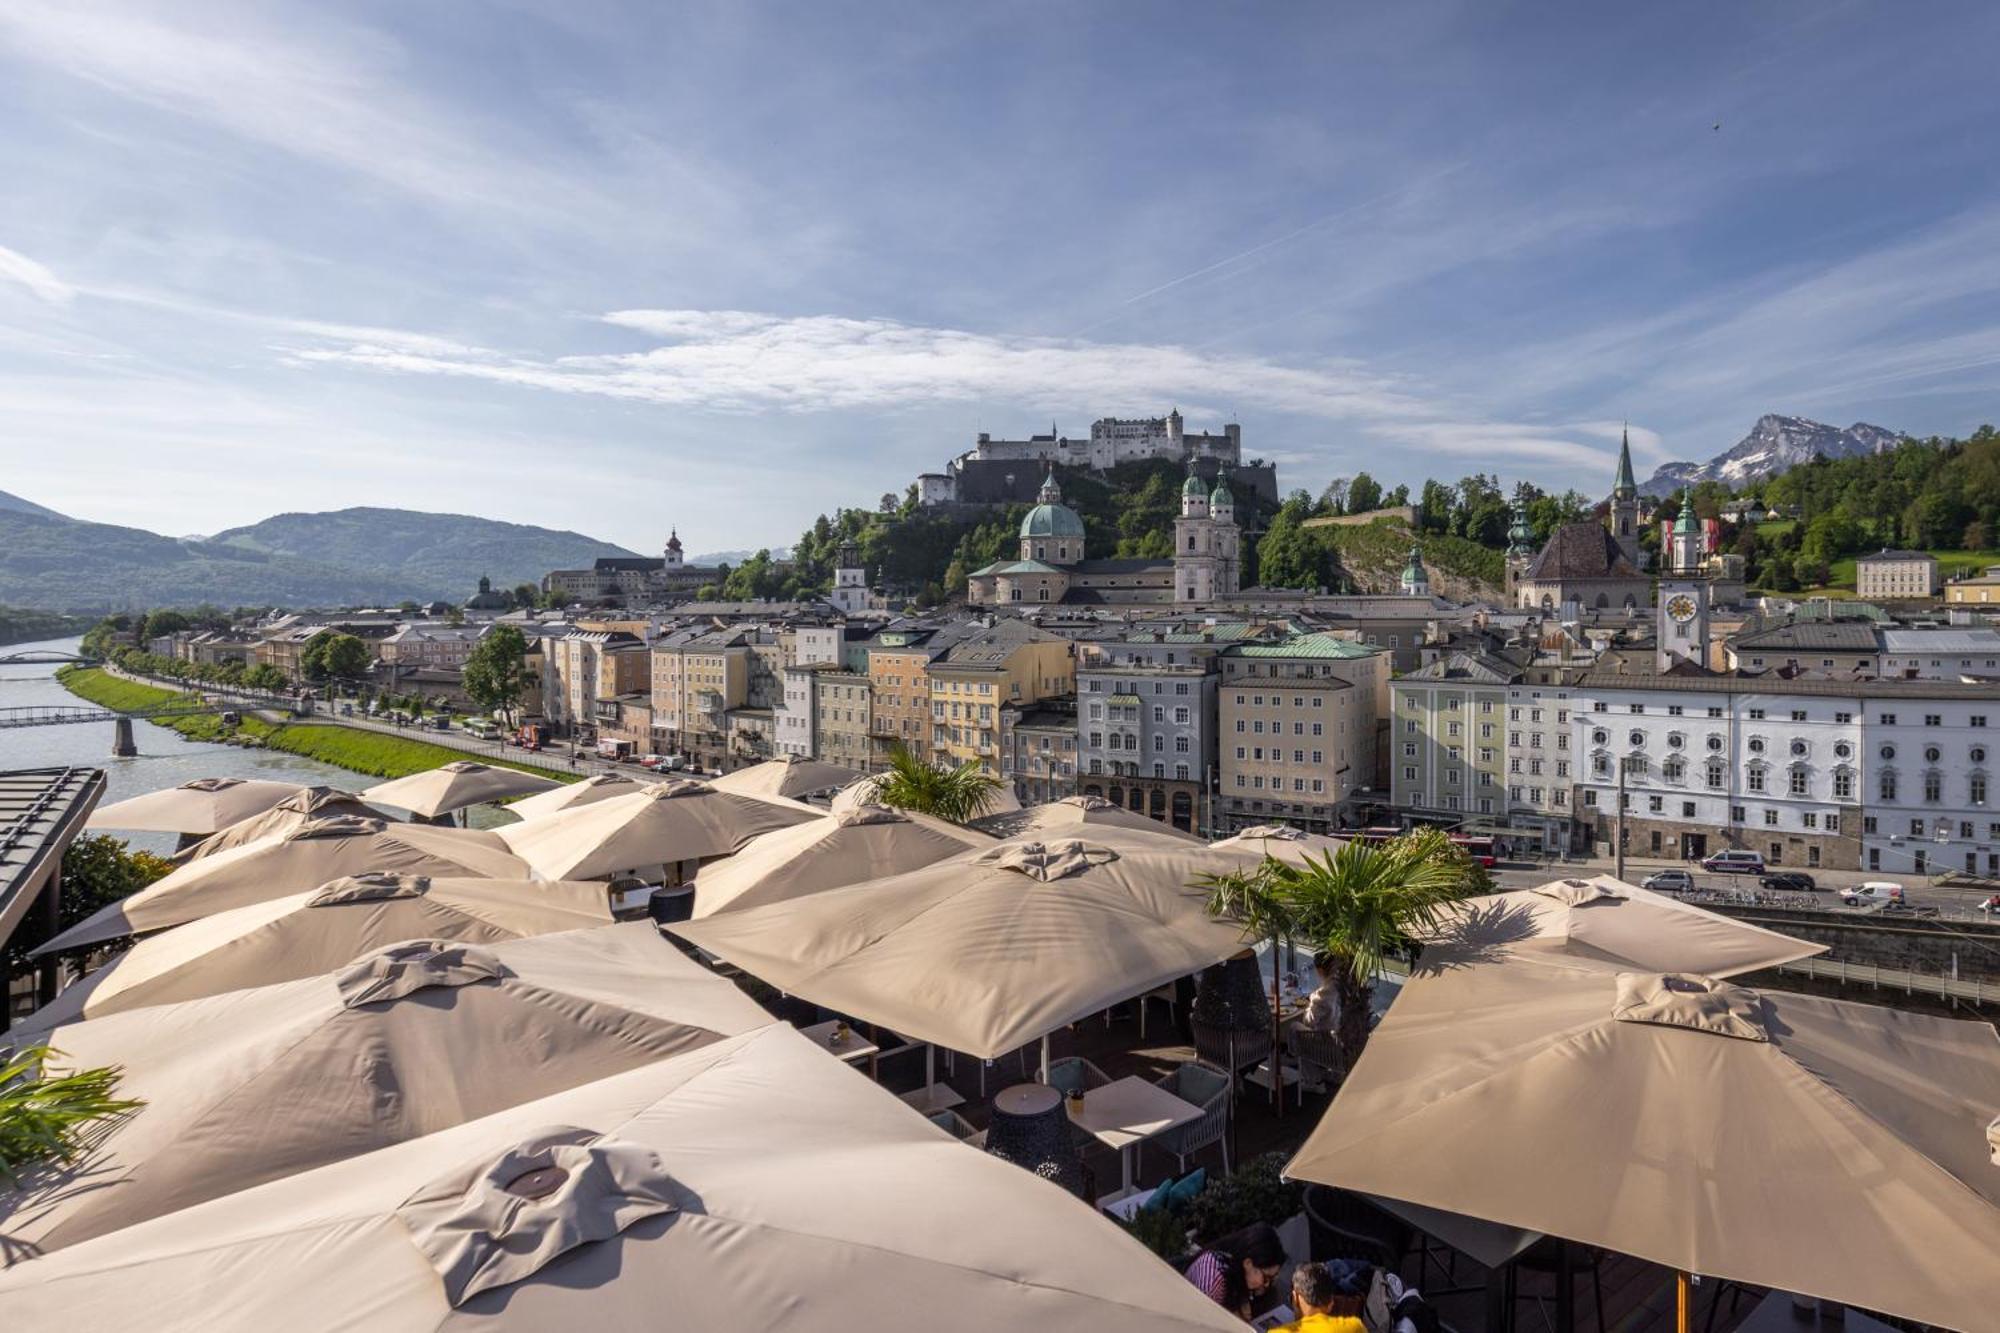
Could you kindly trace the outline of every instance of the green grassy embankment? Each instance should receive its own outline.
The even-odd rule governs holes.
[[[451,748],[419,739],[324,723],[272,724],[246,711],[233,725],[214,714],[164,719],[158,723],[192,740],[226,743],[276,750],[385,779],[400,777],[468,759],[566,781],[576,781],[579,774]],[[59,668],[56,679],[73,694],[103,707],[124,711],[154,708],[191,696],[182,692],[126,680],[99,669],[74,666]]]

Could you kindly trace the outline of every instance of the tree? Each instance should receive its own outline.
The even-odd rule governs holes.
[[[248,667],[242,674],[242,684],[248,688],[265,691],[282,691],[290,683],[283,672],[272,664],[260,663]]]
[[[1410,948],[1442,927],[1451,904],[1490,888],[1490,879],[1439,829],[1421,829],[1378,844],[1354,840],[1332,852],[1294,864],[1268,857],[1262,865],[1211,885],[1211,910],[1257,922],[1260,932],[1278,923],[1298,940],[1330,960],[1339,1009],[1337,1040],[1350,1069],[1365,1045],[1373,979],[1387,958]]]
[[[324,679],[353,679],[366,675],[372,663],[373,655],[367,644],[356,636],[342,633],[331,635],[319,655]]]
[[[536,585],[531,583],[520,583],[511,590],[511,597],[515,609],[531,609],[539,605],[542,595]]]
[[[485,712],[504,710],[507,721],[512,725],[514,708],[531,679],[525,660],[527,645],[525,637],[519,629],[511,625],[498,625],[488,632],[471,650],[462,668],[462,685],[467,695]]]
[[[146,616],[138,637],[142,646],[150,645],[154,639],[178,633],[193,628],[193,623],[188,616],[177,610],[166,609],[155,611]]]
[[[874,796],[880,804],[929,815],[960,825],[980,815],[995,799],[1001,782],[972,761],[949,767],[924,760],[899,743],[891,747],[888,770],[876,781]]]
[[[171,863],[149,852],[129,850],[122,840],[104,833],[77,838],[63,855],[59,920],[56,932],[48,931],[39,912],[30,912],[6,943],[6,961],[8,973],[28,965],[30,953],[54,934],[70,928],[104,908],[151,884],[175,869]]]
[[[1421,531],[1444,532],[1450,529],[1456,499],[1451,487],[1435,480],[1426,480],[1422,488],[1418,509],[1418,526]]]
[[[322,630],[309,638],[300,653],[300,673],[308,681],[324,680],[328,672],[325,659],[327,647],[334,635],[332,630]]]
[[[1347,506],[1349,513],[1363,513],[1382,507],[1382,487],[1366,472],[1360,472],[1348,483]]]

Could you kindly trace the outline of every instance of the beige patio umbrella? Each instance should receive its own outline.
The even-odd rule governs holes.
[[[1200,844],[1201,838],[1093,796],[1078,796],[998,814],[986,815],[971,821],[971,826],[1006,840],[1026,838],[1047,839],[1082,838],[1101,841],[1126,833],[1144,834],[1166,840]]]
[[[210,835],[268,809],[303,790],[299,783],[219,777],[198,779],[103,806],[94,811],[86,823],[86,828]]]
[[[1225,959],[1243,948],[1239,925],[1207,916],[1204,893],[1190,886],[1202,875],[1254,863],[1250,857],[1164,840],[1157,849],[1117,849],[1084,842],[1004,843],[901,875],[667,927],[682,937],[780,989],[917,1039],[984,1058],[996,1057],[1077,1019]]]
[[[366,800],[399,808],[431,819],[479,804],[543,792],[562,785],[554,780],[514,769],[461,760],[371,787],[361,793]]]
[[[1209,844],[1217,849],[1247,851],[1299,865],[1308,857],[1317,858],[1331,854],[1347,844],[1347,840],[1309,832],[1287,825],[1259,825],[1245,829],[1230,837]]]
[[[193,861],[122,901],[113,904],[41,946],[37,953],[57,952],[141,932],[159,930],[225,910],[295,894],[345,876],[374,872],[461,878],[519,879],[532,877],[528,867],[493,833],[418,825],[380,819],[338,818],[312,821],[284,834]]]
[[[1729,977],[1824,953],[1827,946],[1807,942],[1600,875],[1554,881],[1529,889],[1471,899],[1459,904],[1436,942],[1425,947],[1444,959],[1473,958],[1501,950],[1550,953],[1642,971],[1691,971],[1710,976]]]
[[[1320,1124],[1287,1168],[1289,1175],[1606,1247],[1683,1271],[1802,1293],[1963,1330],[1991,1329],[2000,1295],[2000,1177],[1988,1131],[2000,1106],[2000,1043],[1991,1025],[1782,992],[1757,992],[1726,981],[1513,954],[1502,961],[1427,968],[1404,988]]]
[[[412,875],[367,874],[337,879],[320,888],[211,915],[145,938],[68,988],[12,1030],[31,1031],[133,1009],[298,979],[336,970],[358,956],[407,939],[429,939],[482,944],[611,924],[606,886],[601,883],[432,878]]]
[[[1186,1333],[1244,1327],[1090,1207],[1048,1182],[954,1140],[785,1025],[775,1025],[416,1139],[134,1226],[0,1273],[0,1308],[19,1329],[146,1329],[169,1333],[414,1333],[465,1329],[657,1333],[661,1330],[858,1330],[921,1333],[947,1324],[961,1333]]]
[[[854,770],[796,756],[787,756],[749,766],[710,780],[710,784],[718,790],[753,796],[777,796],[795,799],[814,793],[847,786],[859,776]]]
[[[700,870],[695,883],[694,918],[792,900],[829,889],[881,879],[921,868],[946,858],[994,845],[990,837],[931,817],[877,806],[863,807],[756,837],[736,854]]]
[[[677,780],[645,786],[637,791],[499,829],[497,834],[517,854],[547,878],[600,879],[649,866],[733,853],[757,835],[824,817],[801,803],[721,792],[700,781]]]
[[[315,785],[303,788],[263,812],[238,821],[200,841],[177,855],[176,861],[184,863],[268,837],[285,834],[312,820],[339,817],[384,818],[383,813],[363,801],[355,794],[328,786]]]
[[[597,774],[573,783],[561,784],[553,789],[523,798],[508,805],[508,811],[524,821],[541,818],[576,806],[585,805],[634,792],[650,784],[622,774]]]
[[[414,939],[365,955],[332,974],[131,1011],[55,1028],[45,1038],[74,1068],[121,1067],[120,1093],[144,1104],[109,1129],[80,1162],[41,1173],[0,1199],[0,1258],[53,1249],[235,1191],[412,1138],[763,1026],[771,1018],[732,984],[692,962],[645,921],[485,945]]]

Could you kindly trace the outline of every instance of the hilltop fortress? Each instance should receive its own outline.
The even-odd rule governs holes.
[[[1225,424],[1219,433],[1186,431],[1178,409],[1158,418],[1102,418],[1092,423],[1087,438],[1071,438],[1056,431],[1008,441],[979,433],[972,449],[950,460],[944,471],[918,475],[918,502],[925,507],[1034,503],[1044,475],[1051,464],[1103,474],[1120,464],[1160,459],[1188,465],[1212,484],[1226,468],[1232,487],[1276,504],[1275,467],[1260,460],[1243,463],[1240,425]]]

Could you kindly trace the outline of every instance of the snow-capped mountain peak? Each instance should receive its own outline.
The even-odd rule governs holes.
[[[1643,494],[1662,496],[1700,481],[1715,480],[1739,489],[1750,482],[1780,474],[1819,455],[1835,458],[1881,453],[1897,446],[1903,437],[1896,432],[1864,422],[1843,429],[1799,417],[1767,413],[1739,443],[1705,463],[1673,462],[1661,466],[1640,488]]]

